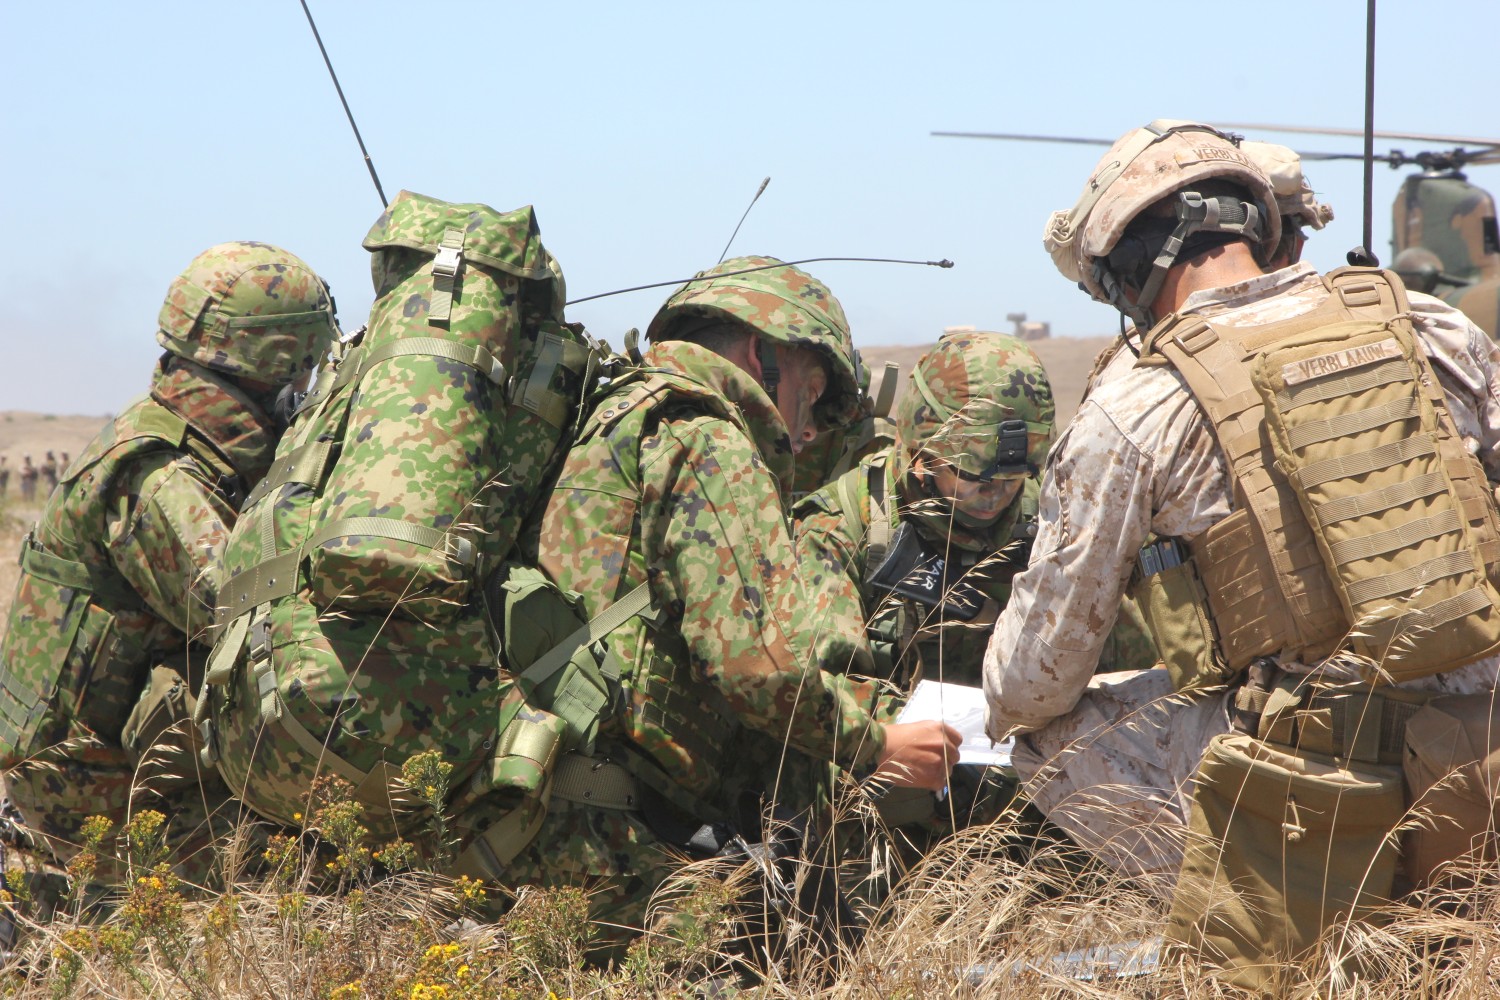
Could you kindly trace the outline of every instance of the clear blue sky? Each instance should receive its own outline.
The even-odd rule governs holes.
[[[843,301],[860,344],[927,342],[952,323],[1004,328],[1005,313],[1022,310],[1064,335],[1112,332],[1115,314],[1067,285],[1039,246],[1047,213],[1072,204],[1100,149],[929,138],[930,129],[1046,132],[1111,137],[1157,116],[1358,126],[1362,115],[1364,4],[1353,0],[1213,2],[891,3],[403,3],[309,0],[388,194],[401,188],[508,209],[531,202],[574,296],[687,275],[713,262],[762,177],[773,180],[733,246],[736,253],[953,258],[955,270],[849,264],[812,266]],[[360,323],[371,299],[367,255],[358,245],[380,208],[297,1],[6,2],[0,8],[3,154],[0,158],[0,408],[102,414],[143,390],[155,355],[154,320],[168,282],[198,250],[225,239],[270,240],[303,256],[333,283],[346,329]],[[1478,135],[1500,132],[1494,72],[1500,2],[1461,0],[1440,5],[1384,1],[1380,15],[1378,127]],[[1359,237],[1360,168],[1355,163],[1311,165],[1312,182],[1339,217],[1308,249],[1319,267],[1334,267]],[[569,314],[617,345],[625,328],[647,323],[666,289],[592,302]],[[1401,174],[1378,168],[1375,245],[1388,259],[1389,207]],[[1303,148],[1357,150],[1357,140],[1307,140]],[[1476,168],[1474,180],[1500,189],[1500,169]]]

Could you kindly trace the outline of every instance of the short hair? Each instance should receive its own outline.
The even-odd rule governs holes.
[[[695,344],[722,356],[733,350],[746,338],[759,338],[759,331],[748,324],[728,316],[715,314],[687,314],[656,336],[655,341],[679,341]]]

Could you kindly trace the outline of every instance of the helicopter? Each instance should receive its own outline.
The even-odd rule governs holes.
[[[1464,167],[1500,163],[1500,139],[1398,132],[1374,131],[1376,138],[1448,147],[1408,154],[1396,148],[1373,157],[1395,169],[1414,164],[1421,170],[1406,177],[1393,204],[1392,267],[1409,288],[1434,295],[1463,312],[1493,339],[1500,339],[1500,239],[1495,200],[1488,191],[1468,181]],[[1084,137],[982,132],[933,131],[933,136],[1111,146],[1112,140]],[[1217,127],[1227,130],[1337,136],[1364,136],[1363,130],[1225,122]],[[1297,152],[1304,161],[1363,160],[1363,153]]]

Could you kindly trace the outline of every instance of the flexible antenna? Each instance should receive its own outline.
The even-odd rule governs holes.
[[[358,144],[370,175],[382,203],[383,208],[388,207],[389,202],[385,195],[371,158],[364,143],[318,30],[306,0],[299,0],[303,9],[336,90],[342,106]]]
[[[1374,127],[1376,8],[1377,0],[1367,0],[1367,19],[1365,64],[1365,87],[1363,145],[1363,211],[1362,244],[1347,254],[1349,264],[1359,266],[1378,266],[1379,262],[1372,249],[1373,174],[1374,170]]]
[[[866,262],[929,266],[947,269],[955,266],[951,260],[926,261],[867,257],[820,257],[762,265],[707,275],[701,273],[685,279],[675,279],[629,287],[570,300],[564,304],[569,306],[597,299],[631,292],[675,285],[683,285],[697,281],[712,281],[720,278],[782,267],[821,262]]]
[[[716,263],[722,263],[728,251],[750,211],[766,189],[771,178],[767,176],[762,181],[733,231]]]

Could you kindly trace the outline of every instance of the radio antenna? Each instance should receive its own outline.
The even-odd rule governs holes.
[[[303,9],[338,95],[340,101],[360,149],[366,166],[382,203],[383,208],[388,207],[389,202],[385,195],[372,160],[363,140],[323,42],[306,0],[299,0]]]
[[[788,266],[824,262],[874,262],[937,267],[947,269],[954,267],[954,263],[947,259],[931,261],[862,257],[820,257],[762,265],[708,275],[700,274],[684,279],[675,279],[629,287],[570,300],[565,305],[573,305],[606,297],[654,288],[685,284],[700,280],[711,281],[720,278]]]
[[[716,262],[721,264],[750,211],[766,189],[771,179],[768,175],[761,183],[734,229],[721,254]]]
[[[1374,153],[1375,50],[1376,28],[1376,0],[1367,0],[1363,150],[1363,209],[1362,244],[1349,252],[1347,258],[1350,265],[1378,267],[1379,262],[1371,247],[1373,239],[1372,229]]]

